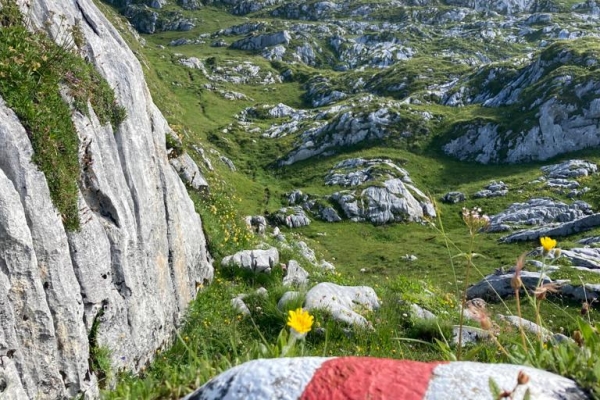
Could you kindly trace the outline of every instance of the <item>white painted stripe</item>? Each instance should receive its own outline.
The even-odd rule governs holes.
[[[491,377],[501,390],[507,390],[511,391],[515,388],[519,371],[525,372],[530,378],[529,383],[520,386],[513,397],[517,399],[523,398],[526,388],[530,391],[531,399],[542,400],[558,399],[571,400],[587,399],[584,393],[569,379],[545,371],[523,366],[506,364],[488,364],[472,362],[454,362],[446,364],[441,364],[434,369],[424,400],[474,400],[493,399],[489,383]]]
[[[332,358],[320,357],[300,357],[294,358],[261,359],[250,361],[226,371],[213,379],[192,394],[187,396],[182,400],[263,400],[267,399],[296,400],[301,396],[316,371],[323,363]]]

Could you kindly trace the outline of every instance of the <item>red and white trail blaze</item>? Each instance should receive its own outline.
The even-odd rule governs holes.
[[[297,358],[262,359],[250,361],[229,370],[216,377],[182,400],[276,400],[425,400],[494,399],[489,384],[491,378],[501,390],[514,391],[513,398],[521,399],[529,389],[530,399],[560,399],[569,400],[588,399],[587,395],[577,387],[573,381],[551,373],[528,367],[506,364],[489,364],[470,362],[434,362],[426,363],[414,361],[361,357],[326,358],[322,357],[301,357]],[[517,375],[522,371],[530,377],[528,383],[517,387]]]

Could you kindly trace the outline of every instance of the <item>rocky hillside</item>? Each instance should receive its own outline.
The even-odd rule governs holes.
[[[0,277],[0,393],[11,398],[97,397],[99,379],[105,381],[101,359],[117,370],[139,370],[169,341],[198,289],[214,276],[201,221],[185,188],[205,189],[207,175],[241,197],[239,210],[260,234],[268,229],[283,251],[295,252],[279,228],[295,240],[305,234],[352,279],[376,286],[401,274],[451,287],[446,250],[430,222],[440,215],[431,198],[445,199],[442,207],[451,236],[463,228],[459,205],[488,207],[499,233],[536,224],[509,243],[562,232],[568,235],[598,228],[597,215],[590,204],[553,202],[545,197],[587,200],[597,183],[597,168],[580,175],[539,176],[539,166],[474,166],[531,162],[600,146],[598,6],[595,1],[461,0],[328,1],[246,0],[115,0],[100,5],[89,0],[43,1],[0,0]],[[211,208],[199,210],[212,219],[211,249],[219,262],[240,260],[257,269],[258,250],[236,248],[248,232],[241,232],[228,205],[236,196],[216,190]],[[483,261],[486,273],[515,261],[512,253],[496,246],[501,234],[489,233],[482,246],[494,255]],[[277,270],[279,259],[269,256],[259,270]],[[163,115],[153,102],[143,77],[145,72]],[[316,276],[331,278],[330,267]],[[14,15],[14,3],[19,7],[23,20]],[[585,157],[596,168],[598,156]],[[587,161],[575,160],[568,165],[587,165]],[[120,33],[106,19],[119,25]]]
[[[273,125],[262,133],[271,138],[294,134],[296,147],[279,161],[285,165],[317,155],[328,154],[359,143],[387,141],[398,147],[431,148],[460,159],[485,163],[512,163],[547,159],[558,155],[599,145],[596,97],[598,93],[597,23],[600,9],[594,1],[408,1],[377,2],[317,1],[239,1],[183,2],[177,7],[166,2],[148,2],[142,13],[139,5],[114,3],[140,32],[175,31],[158,36],[177,53],[182,49],[198,54],[226,54],[230,63],[238,58],[259,56],[269,61],[277,73],[269,83],[263,80],[254,84],[276,85],[279,81],[302,83],[304,105],[323,109],[321,114],[297,113],[282,115],[259,113],[259,118]],[[240,81],[220,66],[207,74],[206,59],[195,58],[199,63],[180,62],[193,68],[200,68],[214,81],[207,90]],[[231,14],[213,25],[203,18],[215,8]],[[244,93],[222,95],[232,100],[249,100]],[[244,129],[254,129],[251,119]],[[174,22],[186,20],[185,28]]]
[[[57,399],[85,394],[85,398],[98,396],[97,366],[100,349],[109,349],[110,362],[119,369],[137,370],[153,358],[155,351],[168,343],[199,286],[212,278],[212,264],[206,249],[201,220],[178,175],[169,163],[164,140],[170,128],[152,101],[138,60],[92,1],[83,0],[58,2],[41,0],[17,3],[26,20],[20,22],[15,3],[2,0],[0,12],[0,70],[2,75],[0,117],[0,397],[11,399]],[[93,96],[78,105],[78,89],[86,90],[94,85],[78,86],[82,71],[89,71],[96,83],[107,82],[115,96],[109,103],[119,104],[121,119],[110,126]],[[54,151],[61,156],[53,158],[43,149],[65,130],[75,134],[72,149],[65,140]],[[75,161],[75,171],[65,178],[54,174],[71,155]],[[73,67],[63,76],[60,85],[45,84],[57,69]],[[60,99],[61,92],[64,102],[35,104],[33,115],[25,102],[31,99]],[[28,76],[34,76],[37,84],[31,93],[17,92]],[[39,119],[49,115],[45,129],[39,126]],[[74,189],[72,200],[66,200],[71,182]],[[62,105],[70,105],[72,112],[61,113]],[[49,169],[44,162],[54,160]],[[61,199],[68,203],[61,209]]]

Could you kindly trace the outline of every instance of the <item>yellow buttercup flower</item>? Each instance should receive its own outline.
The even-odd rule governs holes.
[[[310,315],[308,311],[305,311],[301,308],[297,308],[299,309],[289,311],[287,325],[290,326],[294,333],[299,335],[303,335],[310,331],[314,321],[314,316]]]
[[[540,242],[545,252],[549,252],[551,250],[556,246],[557,242],[556,240],[552,239],[549,237],[541,237],[540,240]]]

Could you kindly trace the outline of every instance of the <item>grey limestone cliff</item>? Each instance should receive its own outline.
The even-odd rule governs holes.
[[[137,370],[151,360],[156,350],[169,342],[199,284],[212,279],[212,264],[206,249],[201,221],[179,177],[169,163],[165,147],[165,134],[170,128],[153,102],[144,80],[141,66],[127,45],[91,0],[34,0],[19,2],[22,12],[28,16],[32,29],[47,29],[54,38],[64,34],[68,26],[79,24],[85,38],[80,50],[114,89],[119,103],[126,107],[128,116],[115,133],[109,125],[102,126],[92,110],[89,117],[75,112],[72,117],[79,136],[82,173],[79,182],[79,209],[81,229],[71,232],[65,231],[60,215],[53,206],[44,174],[32,162],[33,150],[28,134],[15,114],[0,100],[0,384],[0,399],[56,399],[84,394],[86,398],[98,397],[98,383],[89,363],[90,353],[89,335],[95,322],[97,329],[95,343],[110,349],[113,369]]]

